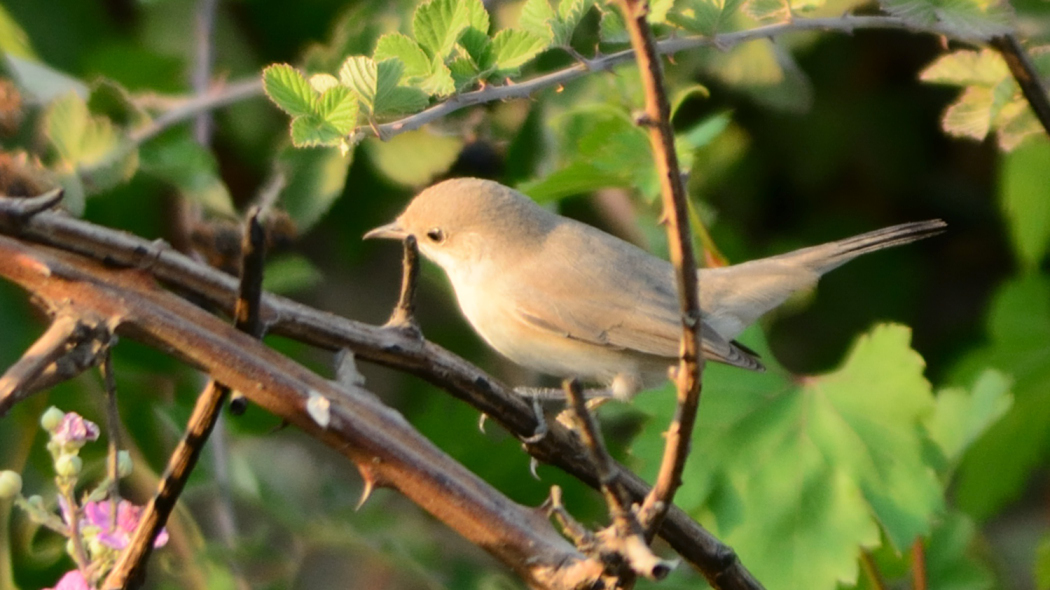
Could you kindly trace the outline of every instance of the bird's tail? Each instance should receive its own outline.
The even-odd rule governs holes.
[[[810,268],[821,275],[861,255],[886,248],[906,244],[942,233],[947,225],[942,219],[923,221],[900,224],[869,232],[841,240],[799,250],[783,255],[785,257],[792,257],[799,263]]]

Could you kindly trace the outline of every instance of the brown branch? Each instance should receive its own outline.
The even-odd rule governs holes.
[[[912,590],[925,590],[929,587],[928,580],[926,562],[926,556],[924,542],[922,538],[917,538],[912,545],[912,554],[913,560],[912,571],[913,576]]]
[[[650,540],[655,533],[682,482],[681,476],[688,453],[699,404],[703,364],[700,348],[700,330],[701,322],[697,266],[690,234],[687,199],[674,144],[674,134],[670,122],[670,113],[660,60],[647,18],[649,4],[644,0],[619,0],[641,75],[645,96],[645,113],[641,121],[649,128],[650,142],[660,181],[663,204],[663,216],[667,224],[670,260],[675,269],[682,315],[682,329],[680,359],[675,375],[678,402],[674,416],[667,432],[665,450],[654,487],[646,497],[639,512],[639,517]]]
[[[60,364],[64,357],[81,344],[93,339],[96,331],[87,321],[68,313],[60,313],[45,332],[34,343],[19,360],[6,371],[0,379],[0,417],[3,417],[12,406],[38,391],[82,372],[78,371],[71,375],[69,371],[59,370],[64,366],[71,364],[75,367],[82,363],[68,363]],[[92,363],[96,356],[92,350]]]
[[[146,566],[156,539],[167,522],[219,418],[221,409],[232,392],[228,386],[211,380],[198,398],[184,434],[169,460],[156,492],[144,510],[135,533],[107,578],[102,588],[136,588],[141,586],[145,578]],[[259,208],[253,208],[248,217],[242,242],[242,274],[234,315],[234,324],[237,329],[255,338],[260,338],[263,332],[260,312],[266,236],[265,230],[259,220]]]
[[[402,416],[371,396],[330,382],[197,307],[161,289],[141,272],[114,270],[76,256],[48,250],[4,237],[0,239],[0,273],[44,301],[70,299],[77,310],[120,319],[116,334],[160,348],[211,374],[215,379],[244,392],[252,402],[303,430],[353,460],[369,484],[394,488],[476,544],[490,552],[532,586],[543,588],[573,588],[601,581],[602,565],[583,556],[557,533],[541,511],[516,504],[441,451],[409,425]],[[306,405],[316,395],[330,401],[330,414],[323,425],[312,417]]]
[[[609,454],[597,425],[587,406],[585,397],[577,380],[565,380],[563,386],[583,444],[589,450],[596,469],[602,491],[613,521],[612,526],[597,535],[599,551],[615,554],[619,561],[625,562],[633,573],[652,579],[663,579],[672,570],[672,565],[657,557],[650,549],[645,539],[645,532],[631,508],[631,497],[621,482],[616,464]]]
[[[357,358],[414,374],[475,407],[515,435],[525,438],[535,432],[537,423],[531,407],[510,389],[471,364],[434,343],[414,339],[396,331],[362,324],[271,294],[263,294],[263,318],[271,332],[329,350],[350,349]],[[0,226],[0,230],[118,265],[146,270],[169,286],[232,313],[238,284],[233,277],[194,261],[169,247],[131,235],[46,211],[17,226]],[[711,585],[719,589],[756,589],[762,587],[742,565],[734,552],[673,505],[659,532],[683,558],[701,570]],[[548,436],[526,448],[536,459],[556,466],[597,489],[598,480],[585,448],[561,426],[553,422]],[[640,502],[649,491],[649,485],[620,466],[624,483],[635,502]],[[0,200],[1,213],[10,200]]]
[[[398,301],[391,316],[385,326],[395,328],[404,331],[408,335],[417,338],[423,338],[415,317],[415,294],[419,271],[419,264],[418,245],[414,236],[408,234],[403,241],[403,271],[401,287]]]
[[[1047,134],[1050,134],[1050,102],[1040,74],[1031,61],[1016,35],[1010,34],[993,38],[989,41],[989,45],[998,51],[1002,56],[1014,78],[1020,87],[1031,108]]]

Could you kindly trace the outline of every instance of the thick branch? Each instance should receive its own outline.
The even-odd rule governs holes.
[[[636,56],[645,93],[645,123],[649,128],[650,142],[660,181],[663,204],[663,217],[667,224],[670,260],[675,269],[682,317],[682,331],[679,363],[675,375],[678,402],[673,420],[666,434],[666,444],[656,482],[639,511],[639,517],[650,539],[656,532],[682,482],[681,476],[688,453],[699,405],[703,360],[700,350],[700,333],[701,321],[698,276],[689,225],[687,197],[676,154],[674,133],[670,121],[670,113],[659,55],[647,20],[648,4],[645,0],[620,0],[620,5]]]
[[[398,413],[381,404],[373,395],[333,384],[191,304],[159,288],[142,273],[109,269],[71,254],[49,252],[6,237],[0,239],[0,274],[15,282],[43,301],[70,300],[78,309],[121,320],[116,333],[158,347],[210,373],[217,380],[244,392],[252,402],[294,425],[352,459],[368,483],[395,488],[467,538],[493,554],[534,587],[571,588],[597,581],[601,576],[601,564],[583,557],[555,531],[542,512],[515,504],[422,437]],[[329,418],[322,424],[307,411],[308,400],[319,395],[330,402]]]
[[[349,349],[359,358],[416,375],[470,404],[519,437],[526,437],[535,432],[537,422],[530,406],[506,387],[473,365],[433,343],[414,339],[400,332],[362,324],[270,294],[263,295],[263,317],[271,332],[330,350]],[[0,225],[0,230],[123,266],[143,268],[168,285],[232,313],[238,285],[233,277],[194,261],[162,244],[46,211],[15,227]],[[659,532],[682,557],[700,569],[714,587],[727,590],[761,588],[730,550],[679,509],[673,507]],[[586,450],[561,426],[553,422],[548,436],[526,448],[537,459],[555,465],[597,489],[598,480]],[[642,501],[650,488],[639,478],[619,465],[624,483],[636,503]],[[7,202],[0,200],[0,212]]]

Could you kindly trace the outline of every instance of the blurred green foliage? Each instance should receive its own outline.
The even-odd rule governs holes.
[[[865,563],[895,584],[911,575],[914,541],[924,547],[930,588],[1046,588],[1050,570],[1045,502],[1050,413],[1050,146],[997,55],[903,31],[857,31],[854,35],[802,34],[680,53],[664,64],[700,242],[735,263],[908,220],[944,217],[950,230],[938,238],[861,259],[828,276],[814,294],[794,300],[743,336],[772,369],[763,375],[709,366],[693,453],[677,503],[726,540],[769,588],[873,587]],[[257,92],[215,111],[211,141],[199,145],[188,123],[138,137],[191,88],[198,2],[187,0],[1,0],[0,67],[20,97],[13,126],[0,117],[0,192],[11,193],[17,174],[25,187],[63,185],[68,209],[92,221],[228,259],[220,250],[239,214],[252,204],[275,201],[289,221],[268,266],[266,287],[362,322],[383,323],[396,296],[400,250],[359,240],[365,230],[391,220],[415,191],[444,176],[481,175],[518,187],[548,206],[605,228],[662,255],[666,249],[648,140],[632,121],[643,95],[631,63],[517,99],[463,109],[380,143],[370,129],[458,92],[518,82],[624,47],[623,22],[610,8],[579,0],[480,3],[456,0],[369,2],[218,1],[215,17],[213,79],[259,81],[268,65],[268,92],[285,113]],[[361,588],[520,588],[520,581],[397,494],[381,490],[355,511],[362,482],[346,460],[255,408],[225,421],[225,461],[205,460],[194,475],[171,527],[174,542],[155,556],[148,584],[156,588]],[[588,525],[606,522],[601,496],[543,465],[535,481],[518,442],[495,426],[478,433],[477,412],[417,379],[362,365],[368,386],[438,445],[516,501],[537,505],[557,483],[571,512]],[[121,413],[137,471],[124,493],[144,502],[185,423],[203,378],[159,352],[125,340],[115,350]],[[18,406],[0,422],[0,468],[22,472],[28,492],[48,495],[51,473],[36,418],[51,403],[102,421],[100,378],[89,374]],[[730,33],[794,17],[837,16],[857,5],[852,0],[716,2],[654,2],[651,18],[659,35]],[[58,540],[0,502],[0,589],[49,587],[71,565]],[[541,380],[497,357],[465,326],[441,272],[426,266],[417,303],[425,335],[516,386]],[[667,388],[600,412],[616,456],[652,477],[673,399]],[[984,0],[893,2],[884,6],[917,26],[945,26],[956,39],[1001,32],[1008,16]],[[0,283],[0,365],[14,362],[45,325],[20,291]],[[267,342],[324,375],[333,373],[332,355],[272,337]],[[1033,45],[1046,40],[1048,11],[1038,2],[1015,3]],[[699,575],[682,566],[660,587],[701,587]],[[84,451],[89,474],[102,474],[102,451]],[[187,228],[185,209],[198,208],[206,223]]]

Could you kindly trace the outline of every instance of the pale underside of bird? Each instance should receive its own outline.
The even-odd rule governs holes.
[[[673,265],[629,243],[590,226],[550,212],[517,191],[488,180],[463,178],[444,181],[420,193],[394,222],[372,230],[364,237],[403,238],[414,235],[422,253],[446,271],[461,309],[473,328],[495,349],[518,364],[553,376],[582,378],[606,384],[615,397],[625,398],[666,378],[668,368],[677,363],[682,332],[682,317]],[[947,225],[939,219],[892,226],[845,239],[726,267],[699,270],[702,352],[707,359],[750,370],[763,370],[757,355],[732,340],[750,324],[800,290],[813,287],[825,273],[861,255],[938,234]]]

